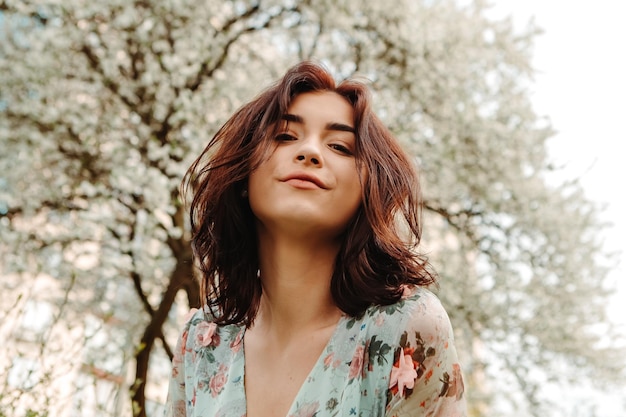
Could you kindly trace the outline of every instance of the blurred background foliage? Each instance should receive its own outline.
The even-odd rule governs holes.
[[[379,1],[327,0],[105,0],[0,0],[0,291],[0,339],[5,341],[0,359],[0,416],[158,415],[165,399],[172,349],[185,311],[198,304],[186,219],[177,188],[187,167],[229,115],[300,59],[321,60],[339,79],[356,75],[370,80],[377,112],[419,164],[424,184],[425,226],[424,247],[442,278],[438,294],[451,315],[463,361],[471,416],[594,416],[587,398],[571,399],[566,394],[577,386],[608,390],[624,387],[624,354],[604,310],[610,289],[606,278],[612,261],[601,247],[602,229],[597,210],[576,181],[555,183],[546,144],[553,132],[548,119],[534,112],[528,95],[533,82],[532,47],[539,30],[531,24],[517,32],[509,19],[487,19],[484,1],[418,0]]]

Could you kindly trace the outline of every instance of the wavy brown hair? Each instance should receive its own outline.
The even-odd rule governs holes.
[[[336,84],[330,73],[320,65],[312,62],[303,62],[289,69],[284,77],[235,112],[229,120],[221,127],[186,173],[182,186],[184,195],[193,195],[190,206],[193,254],[201,272],[201,295],[219,324],[243,323],[248,327],[256,316],[262,291],[258,276],[259,265],[255,219],[247,199],[243,195],[249,175],[272,150],[279,122],[296,96],[304,92],[331,91],[343,96],[353,107],[356,136],[355,156],[362,183],[362,204],[344,233],[342,244],[336,259],[331,284],[331,291],[335,303],[347,315],[358,317],[371,305],[388,305],[400,300],[405,285],[426,286],[435,283],[436,277],[425,258],[416,250],[421,236],[421,206],[419,181],[414,164],[372,110],[370,91],[364,83],[353,80],[346,80]]]

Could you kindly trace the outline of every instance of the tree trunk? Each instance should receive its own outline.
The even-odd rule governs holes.
[[[169,283],[164,293],[160,304],[146,328],[140,342],[135,355],[136,361],[136,375],[134,384],[130,388],[133,412],[133,417],[146,417],[145,404],[145,391],[150,355],[155,341],[162,333],[162,327],[170,311],[178,290],[187,286],[187,282],[192,280],[192,264],[191,257],[179,257],[175,268],[170,277]]]

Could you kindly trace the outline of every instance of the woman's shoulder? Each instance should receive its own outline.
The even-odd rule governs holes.
[[[410,287],[406,286],[402,297],[395,303],[387,305],[374,305],[367,309],[365,315],[368,316],[374,316],[382,313],[390,317],[394,316],[398,318],[408,315],[429,316],[437,317],[443,315],[447,316],[445,309],[437,296],[427,288],[418,286]]]
[[[451,329],[449,317],[439,298],[431,291],[424,287],[407,287],[401,299],[394,304],[371,306],[365,313],[364,320],[372,323],[374,328],[391,331],[397,335],[405,333],[419,334],[425,337],[450,337]]]
[[[398,302],[398,320],[386,323],[395,330],[393,366],[390,373],[387,409],[388,415],[414,415],[416,409],[420,409],[425,414],[465,416],[464,384],[454,340],[453,332],[447,312],[438,297],[426,288],[418,287],[405,292],[405,296]]]
[[[414,319],[429,320],[449,320],[447,312],[439,298],[431,291],[427,288],[423,287],[414,287],[406,292],[405,298],[406,304],[407,314],[410,314]]]
[[[217,348],[225,342],[231,344],[237,341],[237,338],[241,336],[242,327],[237,325],[218,325],[215,321],[215,317],[209,309],[205,307],[204,309],[191,309],[185,317],[185,324],[183,330],[187,343],[187,347],[197,351],[203,348]]]

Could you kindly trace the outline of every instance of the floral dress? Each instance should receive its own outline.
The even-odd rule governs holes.
[[[463,380],[448,316],[436,296],[424,288],[416,288],[394,305],[370,307],[361,318],[342,316],[333,334],[301,387],[290,408],[287,417],[360,416],[419,417],[466,417]],[[246,401],[244,384],[245,360],[243,342],[245,327],[234,325],[219,326],[207,320],[208,314],[200,310],[192,314],[181,335],[174,357],[166,413],[167,417],[238,417],[246,415]]]

